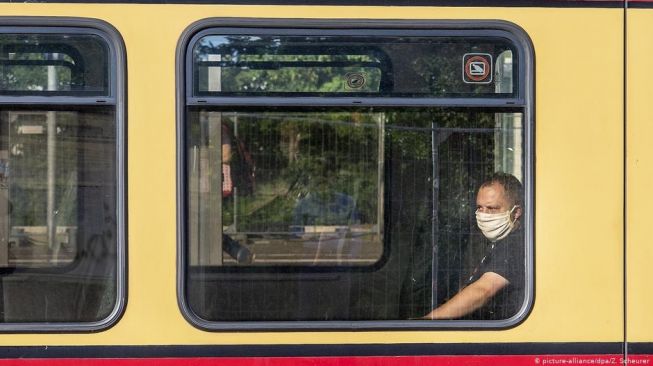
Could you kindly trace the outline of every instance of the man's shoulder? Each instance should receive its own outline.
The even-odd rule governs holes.
[[[514,230],[505,238],[497,243],[523,243],[524,241],[524,231],[522,226],[520,226],[520,227]]]

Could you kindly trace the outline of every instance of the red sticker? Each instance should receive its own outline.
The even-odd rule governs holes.
[[[463,81],[466,83],[479,83],[486,84],[492,82],[492,57],[490,54],[471,53],[463,55]]]

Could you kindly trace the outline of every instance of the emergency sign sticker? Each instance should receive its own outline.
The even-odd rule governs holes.
[[[463,56],[463,80],[465,83],[476,84],[488,84],[492,82],[493,73],[492,70],[492,57],[490,54],[478,53],[468,53]]]

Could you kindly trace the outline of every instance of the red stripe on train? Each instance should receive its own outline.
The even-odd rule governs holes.
[[[492,356],[488,355],[470,356],[367,356],[345,357],[252,357],[248,358],[240,357],[174,358],[145,358],[129,359],[113,358],[109,359],[103,358],[25,359],[0,359],[0,366],[15,365],[33,365],[64,366],[75,365],[98,366],[143,366],[147,365],[168,366],[205,366],[212,365],[235,366],[284,366],[288,365],[305,366],[379,366],[383,365],[404,366],[413,365],[422,366],[452,366],[457,365],[484,366],[563,366],[606,365],[646,365],[653,366],[653,355],[637,355],[629,356],[625,363],[623,356],[619,354],[611,355],[538,355],[516,356]]]

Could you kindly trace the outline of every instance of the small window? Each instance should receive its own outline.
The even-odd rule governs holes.
[[[513,97],[518,89],[512,81],[512,57],[514,46],[506,40],[498,38],[448,37],[438,39],[418,36],[405,36],[395,37],[371,36],[349,37],[316,35],[312,36],[236,35],[215,35],[207,34],[194,42],[192,54],[193,84],[189,86],[195,96],[329,96],[362,95],[395,97]],[[500,73],[500,79],[496,80],[494,73]],[[401,72],[399,79],[394,72]]]
[[[109,50],[105,41],[98,35],[81,35],[69,34],[65,36],[50,34],[1,34],[0,39],[0,91],[5,95],[85,95],[108,96],[109,90]]]
[[[438,327],[441,323],[424,319],[477,277],[479,263],[487,263],[479,271],[495,271],[512,283],[484,307],[453,316],[446,326],[503,326],[515,321],[527,306],[532,278],[529,262],[531,245],[527,239],[530,228],[530,100],[527,49],[512,27],[489,30],[401,29],[389,24],[388,29],[373,31],[354,29],[207,28],[187,40],[184,111],[181,123],[183,231],[182,293],[190,319],[208,329],[300,327]],[[497,208],[509,221],[506,237],[497,238],[480,231],[476,213],[485,213],[485,188],[505,187],[505,201]],[[509,265],[496,265],[505,259]]]
[[[0,238],[0,321],[0,330],[18,330],[28,327],[33,330],[91,330],[106,325],[121,303],[123,250],[121,184],[120,141],[122,118],[121,92],[123,83],[118,81],[123,65],[117,60],[121,47],[115,32],[99,23],[98,28],[53,26],[33,27],[0,27]]]
[[[318,93],[322,92],[335,93],[380,93],[383,67],[381,55],[376,55],[371,50],[369,55],[344,54],[306,55],[255,55],[247,54],[231,56],[218,53],[199,54],[197,63],[198,95],[210,95],[217,92],[235,94],[276,93]],[[299,81],[290,85],[284,82],[290,77]],[[203,42],[210,42],[209,38]]]

